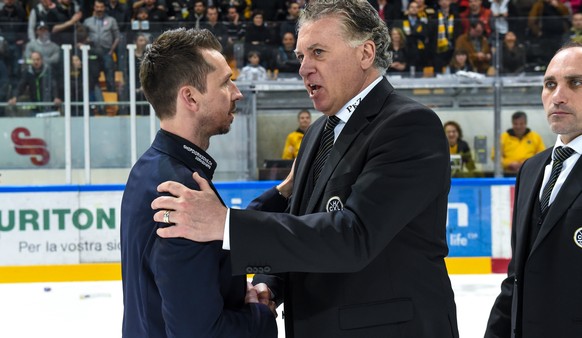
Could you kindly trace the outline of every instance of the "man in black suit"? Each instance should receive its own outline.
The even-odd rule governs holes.
[[[555,145],[527,160],[519,171],[516,181],[512,236],[512,259],[508,268],[508,277],[502,282],[501,292],[493,306],[485,334],[487,338],[510,338],[582,337],[582,163],[579,159],[582,152],[582,73],[582,44],[572,44],[564,47],[556,53],[550,62],[545,73],[541,98],[551,131],[558,135]]]
[[[192,172],[197,172],[210,182],[217,163],[206,152],[211,136],[228,132],[236,109],[235,102],[243,97],[230,78],[233,73],[220,52],[220,44],[209,31],[186,30],[182,28],[163,33],[144,56],[140,68],[140,79],[146,97],[155,109],[161,128],[152,145],[132,168],[122,200],[121,215],[122,274],[124,301],[123,337],[254,337],[277,338],[277,329],[275,319],[268,306],[258,303],[257,291],[251,286],[248,291],[245,273],[232,277],[229,252],[222,250],[222,242],[197,243],[183,239],[162,239],[155,234],[158,224],[153,221],[153,212],[149,206],[152,200],[160,194],[155,190],[159,183],[169,179],[178,181],[193,189],[198,189],[198,185],[192,179]],[[171,215],[166,213],[165,222],[171,222]]]
[[[277,273],[255,277],[255,282],[267,282],[276,303],[284,302],[286,337],[409,337],[458,337],[455,303],[444,259],[448,252],[446,237],[447,196],[450,184],[448,143],[440,121],[433,111],[397,93],[383,76],[391,61],[389,50],[390,40],[387,27],[366,0],[317,1],[311,0],[299,18],[297,55],[302,64],[299,72],[316,110],[326,114],[312,125],[305,135],[295,165],[296,172],[288,213],[284,213],[286,191],[269,190],[253,203],[252,207],[272,211],[278,209],[279,213],[228,209],[221,205],[199,176],[194,177],[203,189],[196,192],[174,182],[163,183],[158,189],[175,195],[156,199],[151,206],[159,210],[153,217],[160,222],[165,210],[172,210],[172,219],[178,226],[157,230],[161,236],[179,236],[202,241],[224,239],[231,252],[234,273]],[[332,145],[328,158],[322,154]],[[283,207],[274,207],[279,202]]]

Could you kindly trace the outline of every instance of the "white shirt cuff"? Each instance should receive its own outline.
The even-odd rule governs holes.
[[[222,245],[223,250],[230,250],[230,208],[227,208],[226,218],[225,221],[224,230],[223,247]]]

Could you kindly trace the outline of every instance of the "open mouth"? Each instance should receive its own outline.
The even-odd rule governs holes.
[[[309,94],[312,95],[316,94],[317,92],[321,87],[321,86],[313,84],[309,84],[308,87]]]

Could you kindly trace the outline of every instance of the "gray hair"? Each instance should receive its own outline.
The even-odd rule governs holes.
[[[334,16],[340,19],[344,27],[343,34],[349,45],[353,47],[358,46],[369,40],[373,41],[376,47],[376,52],[374,65],[383,75],[392,62],[392,54],[389,49],[391,42],[389,31],[385,23],[379,16],[378,12],[365,0],[311,0],[301,13],[297,25],[299,31],[303,25],[327,17]]]

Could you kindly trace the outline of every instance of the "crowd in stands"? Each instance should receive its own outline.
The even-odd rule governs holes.
[[[61,102],[65,93],[62,85],[63,67],[61,44],[72,45],[72,100],[82,97],[80,54],[82,45],[89,45],[90,101],[103,101],[103,92],[115,93],[121,101],[128,98],[127,74],[128,54],[126,44],[139,43],[135,63],[137,67],[146,45],[165,29],[179,26],[209,29],[217,36],[236,78],[267,80],[298,77],[299,62],[294,52],[297,35],[295,24],[305,1],[265,0],[4,0],[0,2],[0,101],[13,104],[18,102]],[[484,75],[503,74],[517,74],[541,70],[561,44],[569,40],[582,41],[582,0],[369,0],[391,29],[394,62],[387,73],[418,76],[429,74],[453,74],[459,71],[480,73]],[[44,85],[56,83],[57,88],[43,89],[50,99],[40,94],[40,82]],[[501,62],[497,68],[494,59],[499,51]],[[104,113],[98,108],[91,108],[94,114]],[[138,100],[144,99],[137,84]],[[36,111],[51,110],[40,105]]]

